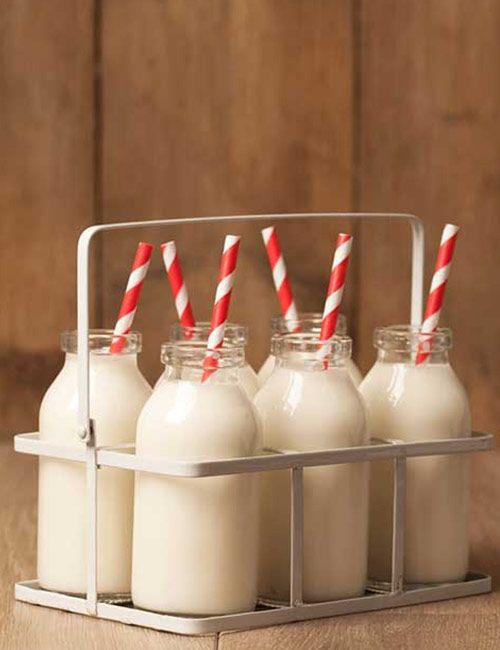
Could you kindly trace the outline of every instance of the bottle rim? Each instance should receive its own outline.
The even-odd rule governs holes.
[[[321,357],[330,363],[334,364],[339,361],[347,359],[351,357],[352,349],[352,339],[347,336],[334,335],[328,342],[320,341],[319,334],[308,332],[297,332],[282,335],[272,340],[271,345],[271,353],[280,358],[285,358],[296,353],[302,353],[312,356],[314,359],[321,347],[326,346],[327,353]]]
[[[202,370],[207,350],[206,341],[168,341],[161,344],[161,362],[167,366],[185,366]],[[227,368],[235,368],[243,366],[245,362],[245,353],[243,345],[230,345],[225,343],[224,347],[212,352],[211,356],[216,359],[220,369]]]
[[[437,353],[446,351],[452,348],[452,332],[450,328],[442,327],[438,328],[432,333],[422,333],[420,328],[409,325],[400,324],[396,325],[378,327],[374,330],[373,341],[374,347],[379,350],[400,353],[414,353],[419,347],[423,345],[429,353]]]
[[[93,354],[106,355],[111,355],[110,347],[114,337],[113,329],[90,329],[88,338],[89,344],[89,351]],[[123,347],[119,354],[112,356],[117,356],[129,354],[138,354],[142,349],[142,335],[136,330],[122,336],[125,342]],[[78,330],[68,330],[62,332],[60,336],[60,343],[62,351],[71,354],[76,354],[78,350]]]
[[[271,332],[273,336],[278,336],[298,331],[313,332],[320,332],[322,321],[322,313],[318,312],[299,312],[297,319],[292,319],[286,320],[283,315],[275,316],[271,319]],[[344,313],[338,315],[335,335],[343,336],[347,336],[347,319]]]
[[[186,326],[180,323],[175,323],[170,326],[170,338],[172,341],[199,340],[206,342],[211,330],[211,323],[208,321],[199,321],[193,326]],[[249,330],[248,326],[230,322],[225,325],[224,338],[225,341],[233,345],[247,345],[249,338]]]

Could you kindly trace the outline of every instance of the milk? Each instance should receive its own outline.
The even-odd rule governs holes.
[[[258,504],[258,478],[257,474],[199,478],[177,478],[138,472],[136,476],[133,544],[132,597],[135,606],[154,611],[193,615],[225,614],[253,610],[257,597]],[[160,457],[176,460],[200,460],[229,458],[254,455],[261,449],[260,428],[255,410],[237,382],[234,369],[220,369],[204,384],[200,383],[200,367],[191,379],[185,379],[177,363],[177,372],[172,371],[167,379],[159,383],[140,415],[137,431],[137,452],[139,456]]]
[[[258,387],[262,387],[274,370],[276,363],[276,358],[273,354],[269,354],[264,363],[258,371],[257,376]],[[345,369],[353,384],[357,387],[359,386],[363,378],[360,371],[352,359],[347,359],[345,362]]]
[[[202,342],[206,344],[210,330],[210,322],[200,321],[194,326],[190,327],[177,323],[171,326],[170,332],[171,342],[179,342],[186,341],[195,343]],[[236,370],[239,384],[251,401],[260,387],[256,372],[244,358],[243,363]],[[232,323],[227,323],[225,328],[224,337],[224,345],[244,347],[248,344],[248,327]],[[189,375],[190,371],[189,367],[183,367],[183,377],[187,379],[191,378]],[[157,383],[166,377],[165,373],[162,373]]]
[[[468,461],[464,454],[408,459],[404,557],[404,578],[407,583],[431,583],[463,580],[467,571],[468,559],[468,508],[469,492]],[[368,411],[369,430],[372,437],[400,439],[406,442],[467,437],[471,434],[470,414],[465,392],[449,363],[430,360],[417,367],[411,362],[387,362],[378,360],[360,386]],[[376,580],[386,582],[390,580],[392,520],[392,463],[384,460],[372,464],[369,575]]]
[[[346,464],[337,466],[304,469],[304,515],[303,596],[306,603],[357,596],[364,593],[367,574],[368,497],[368,464]],[[264,447],[268,448],[304,451],[346,447],[368,444],[363,403],[344,367],[334,367],[324,370],[293,358],[293,349],[287,360],[280,360],[272,375],[253,400],[263,422]],[[289,600],[290,550],[290,473],[286,471],[263,473],[261,500],[261,526],[259,572],[259,594],[266,599],[282,602]]]
[[[271,324],[272,336],[276,336],[288,333],[291,330],[298,328],[302,332],[311,332],[319,334],[321,327],[322,315],[318,313],[301,313],[296,321],[293,321],[288,324],[282,317],[273,318]],[[276,362],[276,358],[271,352],[268,356],[258,372],[257,377],[258,386],[261,387],[273,372]],[[351,357],[345,359],[344,365],[355,386],[359,386],[362,380],[362,375]],[[345,315],[340,314],[337,322],[336,333],[341,336],[346,336],[347,327]]]
[[[81,594],[86,592],[86,534],[88,522],[86,515],[86,472],[84,463],[41,457],[39,461],[38,538],[38,579],[42,588],[70,593]],[[111,355],[95,350],[90,354],[90,414],[95,421],[96,445],[112,445],[134,441],[136,421],[142,407],[151,393],[151,389],[137,367],[137,355],[132,353]],[[122,593],[130,591],[130,574],[133,496],[133,473],[112,468],[103,468],[98,470],[98,506],[97,511],[98,545],[97,587],[100,593]],[[77,355],[68,351],[62,369],[44,396],[41,406],[39,421],[40,439],[71,447],[86,447],[77,435]]]

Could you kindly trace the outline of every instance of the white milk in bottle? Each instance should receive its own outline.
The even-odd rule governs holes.
[[[172,325],[170,332],[170,340],[174,342],[183,341],[203,342],[206,344],[210,331],[210,323],[201,321],[194,326],[185,326],[179,323]],[[251,401],[259,388],[259,384],[256,372],[245,359],[242,365],[237,369],[238,381]],[[249,336],[248,327],[232,323],[227,323],[224,334],[224,340],[226,344],[238,346],[245,349],[248,343]],[[189,368],[184,368],[185,379],[187,378],[186,373],[190,372]],[[157,384],[163,379],[164,375],[163,373],[158,380]]]
[[[321,329],[322,317],[321,313],[300,313],[298,320],[286,321],[282,316],[274,317],[271,321],[271,338],[284,334],[295,331],[314,333],[319,335]],[[271,352],[258,372],[257,378],[259,386],[262,386],[271,374],[275,366],[276,358]],[[362,374],[350,356],[345,361],[345,367],[355,386],[359,386],[362,380]],[[347,332],[347,323],[345,315],[340,314],[337,321],[336,334],[340,336],[346,336]]]
[[[273,339],[272,348],[277,360],[273,373],[253,400],[262,419],[264,448],[306,451],[364,445],[368,443],[363,402],[345,368],[345,361],[350,356],[351,342],[348,337],[334,337],[326,371],[316,357],[320,339],[314,334],[288,334]],[[357,596],[364,593],[367,575],[368,498],[368,464],[362,463],[304,469],[304,484],[303,596],[306,603]],[[261,483],[261,520],[259,574],[259,595],[267,600],[283,602],[289,599],[290,581],[290,471],[263,472]]]
[[[87,528],[86,507],[86,471],[84,463],[41,457],[39,461],[38,546],[38,577],[41,588],[82,595],[86,591],[86,532]],[[144,404],[151,393],[151,389],[137,367],[137,355],[142,347],[139,333],[129,333],[123,352],[112,355],[108,351],[112,340],[112,331],[94,330],[89,335],[90,357],[90,414],[94,421],[97,446],[134,442],[137,418]],[[133,491],[133,473],[113,468],[98,469],[97,507],[98,547],[97,588],[100,593],[114,594],[130,592]],[[66,332],[61,336],[62,349],[66,354],[63,368],[45,394],[40,408],[39,425],[41,440],[67,446],[86,446],[77,436],[77,332]]]
[[[153,611],[192,615],[226,614],[251,610],[255,607],[257,591],[258,513],[258,476],[254,474],[196,478],[171,477],[139,472],[136,475],[133,543],[132,598],[135,606]],[[249,456],[259,453],[262,446],[258,415],[238,382],[238,370],[244,362],[243,347],[223,347],[218,353],[219,368],[205,383],[201,382],[206,343],[181,342],[164,347],[164,361],[167,367],[166,378],[158,384],[137,422],[137,455],[191,461]]]
[[[472,435],[467,395],[448,361],[448,351],[451,346],[451,331],[439,328],[427,343],[432,354],[418,367],[414,361],[419,340],[418,331],[406,326],[394,326],[376,329],[374,339],[378,352],[377,360],[359,388],[367,404],[369,432],[372,437],[398,439],[406,442],[467,437]],[[404,557],[404,578],[407,583],[431,583],[463,580],[468,564],[468,458],[464,455],[455,455],[408,459]],[[392,462],[378,461],[372,464],[369,574],[372,579],[382,582],[390,582],[392,509]]]

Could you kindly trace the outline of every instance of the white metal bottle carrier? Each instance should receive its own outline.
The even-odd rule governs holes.
[[[18,600],[86,615],[183,634],[203,634],[238,629],[251,628],[357,612],[361,612],[485,593],[491,590],[491,578],[485,575],[470,572],[463,582],[435,584],[428,586],[406,586],[403,582],[404,516],[405,502],[406,458],[463,453],[489,449],[492,445],[492,435],[474,433],[470,438],[404,443],[394,440],[376,440],[371,446],[304,452],[271,450],[271,455],[223,460],[189,462],[136,456],[133,444],[116,447],[96,447],[89,411],[89,246],[95,235],[104,231],[150,227],[169,228],[176,225],[199,223],[261,221],[271,222],[302,219],[337,219],[404,220],[411,225],[412,243],[411,321],[416,327],[421,323],[423,294],[424,248],[424,229],[421,220],[411,214],[379,213],[304,213],[205,217],[126,222],[92,226],[83,231],[78,242],[77,274],[78,324],[78,391],[79,395],[78,430],[74,434],[87,444],[77,448],[40,441],[38,433],[18,434],[15,438],[15,449],[19,452],[86,463],[87,487],[87,594],[79,597],[40,589],[36,580],[16,583],[15,596]],[[161,614],[135,608],[130,601],[122,603],[98,597],[96,575],[97,546],[96,531],[96,485],[98,468],[105,466],[180,477],[202,477],[286,469],[291,470],[291,524],[290,601],[288,605],[268,607],[260,604],[256,610],[237,614],[196,617]],[[303,475],[303,468],[376,460],[391,459],[394,465],[392,576],[390,587],[386,592],[369,588],[364,596],[328,602],[304,603],[302,597]]]

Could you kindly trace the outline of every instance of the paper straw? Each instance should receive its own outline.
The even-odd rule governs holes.
[[[139,297],[150,262],[153,248],[153,246],[147,243],[140,242],[137,247],[135,256],[114,330],[112,342],[110,349],[111,354],[119,354],[122,350],[126,341],[126,336],[131,330],[133,321],[137,308]]]
[[[202,378],[203,383],[217,370],[218,364],[218,360],[214,352],[222,347],[234,279],[234,274],[236,266],[240,241],[240,236],[227,235],[225,238],[213,308],[209,334],[207,344],[207,350],[203,366],[204,370]]]
[[[320,335],[320,340],[325,343],[319,347],[318,354],[318,358],[323,361],[324,367],[327,368],[328,364],[326,358],[330,352],[330,347],[329,343],[332,339],[335,333],[338,318],[345,284],[346,273],[353,240],[352,236],[341,232],[338,236],[331,271],[322,319]]]
[[[186,327],[191,328],[195,326],[195,321],[192,310],[186,285],[185,283],[179,258],[174,240],[161,244],[162,256],[173,296],[178,317],[181,324]]]
[[[273,279],[278,299],[280,304],[281,312],[287,326],[290,322],[299,320],[291,288],[285,263],[280,244],[276,230],[273,225],[261,231],[272,272]],[[297,331],[300,329],[291,325],[287,328],[291,331]]]
[[[430,354],[427,343],[430,337],[425,335],[429,335],[436,331],[438,324],[446,286],[449,275],[456,241],[459,227],[452,224],[446,224],[443,231],[439,248],[434,272],[426,305],[423,324],[420,331],[424,336],[420,338],[417,351],[415,364],[419,365],[425,361]]]

